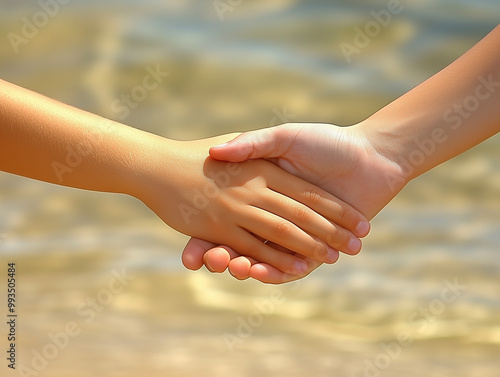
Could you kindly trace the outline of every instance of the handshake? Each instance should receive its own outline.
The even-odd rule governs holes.
[[[248,203],[258,214],[260,221],[249,226],[250,216],[231,232],[235,235],[245,229],[246,236],[225,245],[216,244],[221,238],[196,237],[190,240],[183,252],[183,264],[190,269],[197,269],[204,265],[213,272],[223,272],[228,268],[231,274],[240,280],[250,277],[269,283],[282,283],[303,277],[323,263],[334,263],[341,252],[353,255],[361,250],[360,238],[366,236],[369,230],[368,220],[372,218],[412,179],[471,148],[500,131],[500,91],[495,89],[500,86],[500,66],[497,61],[500,51],[500,25],[493,31],[466,53],[450,65],[360,123],[347,127],[341,127],[325,124],[289,124],[246,133],[229,142],[229,137],[214,141],[227,143],[210,148],[210,161],[242,162],[242,169],[258,168],[260,186],[251,192]],[[243,185],[235,189],[241,192],[255,183],[249,175]],[[247,214],[229,206],[240,215]],[[281,168],[277,170],[269,162]]]
[[[323,263],[336,263],[340,251],[353,256],[361,250],[361,238],[368,234],[370,226],[368,221],[386,205],[403,187],[406,179],[398,165],[377,151],[365,137],[363,123],[346,128],[327,124],[285,124],[280,126],[249,132],[238,136],[228,135],[191,143],[198,146],[221,144],[210,148],[210,157],[205,161],[204,172],[210,179],[203,189],[194,188],[189,206],[183,200],[178,206],[186,222],[193,223],[207,210],[222,231],[218,239],[216,226],[203,236],[191,239],[183,251],[183,264],[193,271],[204,265],[212,272],[223,272],[227,269],[237,279],[253,278],[268,283],[283,283],[304,277]],[[215,203],[219,203],[225,210],[219,213]],[[218,245],[221,239],[227,240],[227,245]],[[222,164],[214,160],[228,161]]]
[[[89,190],[128,194],[141,200],[167,224],[192,238],[184,250],[182,260],[187,268],[197,270],[204,264],[213,272],[228,271],[238,279],[252,278],[268,283],[283,283],[303,277],[323,263],[336,263],[340,251],[353,256],[361,250],[361,238],[369,234],[369,221],[412,179],[495,135],[500,129],[500,63],[500,25],[458,60],[360,123],[347,127],[340,127],[328,124],[288,124],[238,135],[227,135],[198,141],[174,141],[114,122],[58,102],[0,80],[0,170],[52,183]]]
[[[252,278],[268,283],[282,283],[304,277],[322,263],[334,263],[342,252],[353,255],[361,250],[361,238],[369,233],[369,221],[412,179],[471,148],[500,131],[500,91],[495,89],[500,86],[500,25],[491,33],[453,63],[360,123],[345,128],[326,124],[288,124],[243,134],[230,141],[233,137],[221,137],[212,141],[221,144],[210,148],[210,158],[206,160],[206,169],[210,170],[215,160],[241,163],[242,174],[218,192],[216,198],[226,209],[218,219],[220,225],[231,217],[239,217],[239,222],[218,226],[224,229],[219,237],[210,230],[191,239],[183,251],[183,264],[194,271],[204,264],[211,272],[223,272],[228,268],[231,274],[238,279]],[[225,200],[230,192],[242,196],[248,205],[242,209]]]

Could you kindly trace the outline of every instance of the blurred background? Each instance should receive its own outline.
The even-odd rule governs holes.
[[[18,367],[25,376],[220,376],[498,376],[500,372],[500,287],[498,283],[500,232],[500,140],[497,136],[412,182],[375,220],[359,257],[342,256],[336,265],[322,267],[301,282],[274,287],[251,281],[238,282],[227,275],[213,275],[204,270],[193,272],[184,269],[179,257],[187,238],[170,229],[140,203],[129,197],[69,189],[0,173],[0,275],[6,277],[8,261],[16,261],[18,285]],[[172,139],[191,139],[260,128],[287,122],[325,122],[346,125],[358,122],[449,64],[495,27],[500,15],[500,3],[496,0],[402,1],[386,23],[373,15],[386,15],[390,1],[262,0],[242,1],[160,1],[76,0],[0,1],[0,78],[87,110]],[[354,38],[372,24],[370,44],[347,56],[340,46],[354,45]],[[152,69],[168,73],[154,89],[144,89],[143,80]],[[6,313],[6,285],[0,289],[0,311]],[[2,319],[1,349],[7,347],[7,326]],[[2,359],[1,372],[13,373]]]

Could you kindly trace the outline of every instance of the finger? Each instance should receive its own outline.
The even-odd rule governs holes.
[[[268,187],[306,205],[330,220],[361,237],[367,236],[369,230],[369,223],[365,216],[352,206],[324,190],[310,183],[292,175],[283,170],[271,165],[267,165],[263,168],[269,169]]]
[[[270,165],[265,168],[271,168],[275,171],[269,174],[268,184],[269,188],[305,205],[330,221],[334,227],[333,232],[328,235],[327,243],[331,246],[339,249],[349,254],[357,254],[361,248],[361,243],[358,237],[354,233],[360,236],[365,236],[369,230],[369,224],[365,217],[353,207],[325,191],[317,187],[274,167]],[[301,210],[297,213],[299,217],[308,215],[306,211],[295,205],[295,210]]]
[[[203,255],[209,250],[217,245],[211,242],[206,241],[196,238],[191,238],[188,242],[184,248],[182,255],[182,262],[185,267],[191,270],[196,270],[200,269],[203,265]]]
[[[250,267],[249,272],[249,276],[254,279],[262,282],[268,284],[280,284],[293,281],[302,278],[298,275],[287,274],[267,264],[262,263],[258,263]]]
[[[230,273],[239,277],[249,277],[249,266],[259,263],[255,259],[242,256],[231,248],[220,245],[207,251],[203,256],[203,262],[209,271],[217,273],[223,273],[229,266],[229,262],[237,258],[241,258],[232,263],[230,270]],[[268,245],[279,251],[294,255],[295,253],[273,243],[269,242]],[[255,235],[253,235],[263,242],[266,240]],[[249,261],[247,262],[243,259],[245,258]]]
[[[203,256],[203,263],[210,272],[217,273],[223,273],[226,269],[231,259],[230,255],[233,250],[225,246],[216,246],[206,252]]]
[[[245,216],[240,220],[239,224],[246,229],[260,236],[299,254],[313,258],[325,263],[333,263],[338,257],[338,251],[329,247],[324,243],[318,240],[291,222],[283,218],[265,210],[255,207],[251,207],[245,212]],[[253,257],[262,262],[267,262],[255,256]],[[269,263],[276,267],[275,263]]]
[[[256,263],[251,266],[249,274],[251,278],[255,279],[268,284],[280,284],[294,281],[306,276],[321,265],[321,263],[313,259],[305,258],[304,259],[308,266],[305,272],[301,274],[287,274],[266,263]],[[274,243],[269,242],[268,245],[281,252],[294,254],[294,252]]]
[[[338,257],[338,249],[343,246],[347,251],[347,244],[351,239],[356,237],[340,226],[329,221],[305,205],[278,193],[272,193],[258,198],[259,208],[272,213],[281,218],[289,221],[301,229],[310,236],[303,240],[309,244],[302,244],[303,249],[299,251],[287,245],[295,241],[290,239],[284,246],[300,253],[305,256],[308,256],[326,263],[334,263]],[[304,237],[304,234],[296,232],[291,235],[293,238]],[[271,238],[267,235],[265,236],[277,243],[282,244],[284,240]],[[325,248],[326,244],[330,248]],[[360,250],[354,250],[355,253]]]
[[[238,162],[245,161],[249,159],[279,157],[285,154],[294,138],[296,132],[296,128],[289,125],[286,129],[282,124],[281,126],[277,126],[244,133],[227,143],[212,147],[209,152],[211,157],[215,159],[234,162]]]
[[[220,245],[207,251],[203,257],[203,262],[209,271],[214,272],[223,273],[228,266],[230,261],[236,258],[242,256],[237,252],[227,246]]]
[[[295,274],[299,274],[303,272],[307,269],[307,265],[302,258],[286,253],[277,250],[262,242],[241,227],[232,233],[232,240],[229,244],[242,255],[248,257],[255,259],[257,261],[267,263],[286,273]],[[248,231],[255,233],[253,228]],[[264,211],[254,209],[259,211],[264,213]],[[274,216],[276,215],[268,214]]]
[[[318,187],[307,182],[271,165],[265,167],[272,170],[269,175],[268,183],[268,187],[280,193],[304,204],[318,213],[346,229],[356,233],[360,225],[369,225],[367,219],[358,211],[352,206]],[[365,230],[358,235],[361,237],[366,235],[369,230]]]
[[[238,256],[240,257],[235,258],[229,262],[228,269],[232,276],[239,280],[244,280],[250,278],[250,269],[252,265],[252,260],[248,258],[243,256]]]
[[[254,264],[250,269],[249,275],[252,278],[268,284],[280,284],[289,282],[297,280],[302,278],[310,274],[314,270],[322,264],[314,260],[308,259],[308,269],[302,274],[287,274],[267,264],[263,263]]]

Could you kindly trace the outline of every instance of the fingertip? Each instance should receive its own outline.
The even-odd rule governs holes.
[[[183,252],[181,259],[182,263],[187,269],[195,271],[199,269],[203,266],[203,259],[202,254],[196,253],[198,252],[191,251],[186,247],[184,251]]]
[[[206,252],[203,257],[203,261],[208,270],[215,273],[223,273],[226,269],[230,261],[230,254],[227,250],[222,247],[216,247]]]
[[[294,280],[298,279],[292,275],[287,274],[267,264],[263,263],[259,263],[252,266],[249,273],[250,277],[263,283],[270,284],[280,284]]]
[[[224,161],[237,162],[245,161],[251,153],[252,149],[251,145],[243,143],[235,142],[229,142],[209,148],[209,152],[210,156],[215,159]]]
[[[347,245],[347,249],[343,250],[346,254],[351,255],[356,255],[361,251],[362,247],[362,242],[360,239],[353,236],[348,242]]]
[[[210,242],[195,238],[191,238],[186,245],[182,253],[181,260],[184,266],[188,269],[192,270],[196,270],[200,269],[203,265],[203,257],[206,252],[216,246],[216,244]]]
[[[361,221],[360,221],[357,226],[355,231],[357,236],[359,237],[363,237],[367,236],[370,231],[371,227],[370,223],[367,221],[363,221],[365,220]]]
[[[252,264],[250,260],[245,257],[241,256],[231,260],[228,264],[228,269],[232,276],[240,280],[244,280],[250,278],[250,271]]]
[[[308,268],[308,265],[306,261],[302,260],[297,260],[299,261],[294,262],[294,265],[293,272],[298,275],[302,275],[305,274]]]
[[[336,249],[334,249],[330,247],[328,247],[328,257],[326,262],[325,263],[329,264],[333,264],[337,262],[340,256],[340,252]]]
[[[185,268],[186,268],[193,271],[199,270],[203,265],[203,263],[198,263],[195,261],[190,260],[188,257],[184,258],[183,256],[182,261],[182,262]]]

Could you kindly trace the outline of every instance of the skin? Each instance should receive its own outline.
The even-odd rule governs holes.
[[[171,140],[127,126],[69,106],[4,81],[0,81],[0,170],[47,182],[82,189],[131,195],[143,202],[167,224],[180,232],[212,242],[223,243],[238,250],[241,254],[267,263],[289,274],[299,274],[307,271],[309,258],[331,264],[338,259],[338,249],[355,255],[361,249],[361,242],[353,233],[361,237],[367,234],[355,230],[361,224],[366,224],[366,219],[352,207],[328,193],[264,160],[242,162],[238,164],[216,161],[207,155],[211,146],[231,140],[236,134],[201,140],[184,142]],[[277,243],[293,252],[283,253],[262,242],[265,238]]]
[[[500,26],[493,31],[460,58],[415,88],[386,106],[362,122],[348,127],[339,127],[327,124],[289,124],[242,134],[231,142],[211,149],[209,154],[216,159],[230,161],[244,161],[249,159],[266,158],[289,172],[315,184],[354,206],[370,220],[384,207],[414,178],[473,147],[500,131]],[[282,283],[303,277],[319,266],[321,261],[311,262],[305,274],[291,275],[259,261],[242,257],[235,249],[192,238],[184,250],[183,259],[188,268],[195,269],[205,264],[212,272],[222,272],[227,268],[236,277],[240,279],[251,277],[266,283]],[[285,254],[287,250],[277,247]]]

